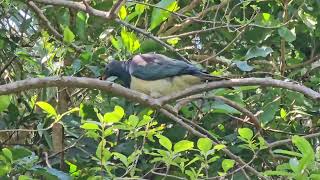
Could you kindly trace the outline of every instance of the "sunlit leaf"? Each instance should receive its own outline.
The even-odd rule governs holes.
[[[84,123],[84,124],[80,126],[82,128],[88,130],[95,130],[100,129],[98,125],[93,123]]]
[[[106,123],[112,123],[119,122],[122,118],[124,116],[124,112],[123,108],[119,106],[115,106],[114,109],[114,111],[112,112],[106,113],[103,118]]]
[[[64,42],[69,43],[70,43],[74,42],[75,38],[75,37],[74,33],[70,30],[68,26],[67,25],[64,29],[63,34],[64,37],[63,38]]]
[[[49,103],[41,101],[37,102],[36,105],[37,105],[43,110],[50,115],[53,116],[57,117],[58,116],[56,111]]]
[[[230,169],[234,167],[235,161],[231,159],[224,159],[222,162],[222,167],[224,171],[225,172],[226,172]]]
[[[127,11],[125,5],[122,5],[119,11],[119,15],[120,19],[124,20],[125,19],[127,15]]]
[[[200,150],[206,153],[207,152],[211,149],[213,144],[211,140],[208,138],[200,138],[199,140],[198,138],[197,145],[197,146],[199,149]]]
[[[186,140],[182,140],[178,142],[174,145],[174,152],[176,153],[192,149],[194,147],[194,143],[191,141]]]
[[[169,11],[166,11],[158,8],[153,8],[152,14],[151,17],[151,21],[150,25],[149,30],[152,30],[158,26],[170,16],[170,12],[167,12],[170,11],[174,12],[178,10],[179,8],[178,4],[176,0],[161,0],[160,2],[156,4],[157,7],[161,7]]]
[[[156,136],[159,140],[160,145],[161,145],[167,149],[167,150],[171,151],[172,147],[172,142],[166,137],[162,135],[158,134]]]
[[[239,128],[238,131],[239,135],[243,138],[247,140],[251,140],[253,136],[253,131],[251,129],[247,128]]]

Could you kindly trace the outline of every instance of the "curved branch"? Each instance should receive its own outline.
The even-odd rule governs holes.
[[[115,95],[122,96],[128,99],[138,102],[142,104],[146,104],[152,107],[157,107],[161,105],[154,99],[142,93],[132,90],[126,88],[118,84],[106,81],[102,81],[98,79],[89,78],[81,77],[74,77],[64,76],[62,77],[53,77],[35,78],[18,81],[4,85],[0,85],[0,95],[10,94],[31,89],[43,88],[48,87],[71,87],[84,88],[97,89],[105,91],[114,93]]]
[[[53,5],[60,6],[68,7],[71,8],[76,9],[87,12],[88,13],[92,15],[102,17],[106,19],[111,19],[110,12],[107,12],[95,9],[92,8],[90,11],[87,11],[87,6],[82,3],[73,1],[61,0],[33,0],[36,2]]]
[[[210,83],[193,86],[181,92],[166,96],[162,97],[158,99],[160,104],[165,104],[172,101],[188,96],[210,90],[221,88],[225,88],[237,86],[250,86],[277,87],[287,89],[294,91],[299,92],[305,95],[314,100],[320,101],[320,93],[313,90],[305,86],[297,84],[292,82],[288,82],[280,80],[277,80],[269,78],[244,78],[242,79],[234,79],[218,81],[210,82]]]

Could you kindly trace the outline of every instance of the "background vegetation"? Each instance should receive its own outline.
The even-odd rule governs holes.
[[[319,49],[320,31],[320,1],[316,0],[162,0],[131,1],[93,0],[89,1],[45,0],[24,1],[18,0],[0,0],[0,96],[0,179],[18,178],[22,179],[220,179],[277,179],[281,178],[306,179],[320,179],[319,127],[320,123],[320,98],[311,98],[289,88],[295,85],[320,92]],[[266,85],[262,86],[243,86],[232,89],[214,89],[199,98],[176,101],[162,107],[137,101],[129,95],[122,97],[119,89],[104,91],[95,89],[65,88],[73,84],[58,85],[59,87],[46,87],[46,81],[37,82],[29,87],[9,91],[5,85],[24,79],[54,76],[89,77],[97,79],[103,72],[104,65],[111,59],[126,60],[137,53],[157,52],[177,59],[188,60],[208,70],[211,74],[236,78],[258,77],[278,79],[283,88]],[[27,86],[32,81],[26,81]]]

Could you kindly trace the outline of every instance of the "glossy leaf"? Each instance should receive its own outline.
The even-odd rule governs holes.
[[[253,131],[251,129],[247,128],[239,128],[238,131],[239,135],[243,138],[247,140],[251,140],[253,136]]]
[[[57,117],[58,116],[56,111],[49,103],[41,101],[37,102],[36,105],[37,105],[43,110],[50,115],[53,116]]]
[[[198,149],[204,152],[205,153],[209,151],[212,147],[213,143],[212,142],[209,138],[200,138],[199,140],[198,138],[197,145]]]
[[[167,150],[171,151],[172,147],[172,142],[166,137],[162,135],[159,134],[155,136],[159,139],[160,146],[161,145],[167,149]]]
[[[225,172],[226,172],[230,169],[234,167],[235,161],[231,159],[224,159],[222,162],[222,167],[224,171]]]
[[[174,152],[176,153],[192,149],[194,147],[194,143],[191,141],[186,140],[182,140],[178,142],[174,145]]]
[[[174,12],[178,10],[179,8],[178,4],[176,0],[161,0],[160,2],[156,4],[157,7],[161,7],[169,11],[166,11],[158,8],[153,8],[152,14],[151,17],[151,21],[150,25],[149,30],[152,30],[157,27],[170,16],[170,12],[167,12],[170,11]]]

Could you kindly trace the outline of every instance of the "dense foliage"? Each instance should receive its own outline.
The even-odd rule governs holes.
[[[207,92],[204,98],[186,103],[178,101],[171,105],[178,107],[180,119],[189,121],[195,130],[210,133],[208,137],[199,137],[157,110],[109,93],[93,89],[63,88],[50,87],[17,92],[13,94],[0,96],[0,179],[9,179],[15,177],[21,179],[113,179],[117,178],[172,179],[252,179],[265,178],[320,179],[320,150],[319,146],[320,106],[319,100],[313,100],[298,92],[274,87],[244,86],[231,89],[218,89]],[[109,0],[73,1],[56,0],[54,4],[46,0],[25,1],[17,0],[0,0],[0,85],[30,78],[54,76],[72,76],[98,78],[102,75],[105,64],[111,59],[126,60],[138,53],[156,52],[178,59],[185,58],[205,69],[212,74],[232,78],[257,77],[269,77],[306,86],[316,91],[320,92],[320,48],[320,1],[314,0],[154,0],[118,2]],[[223,97],[252,113],[258,119],[262,129],[257,129],[252,124],[248,115],[229,105],[224,100],[211,97]],[[115,10],[115,17],[105,18],[96,14],[94,10],[108,11]],[[229,156],[227,152],[231,152],[236,156]],[[77,7],[67,3],[77,3]],[[241,165],[239,159],[247,163]]]

